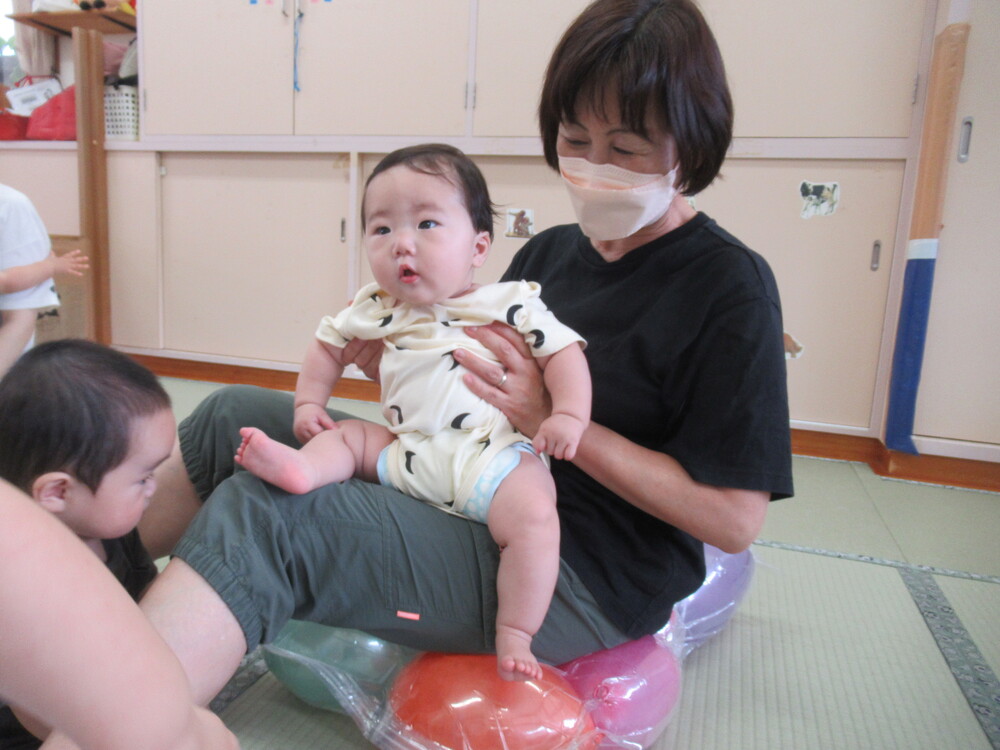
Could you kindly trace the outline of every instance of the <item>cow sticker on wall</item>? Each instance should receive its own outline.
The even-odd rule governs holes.
[[[833,214],[837,209],[839,201],[839,183],[834,182],[824,183],[802,181],[800,187],[800,194],[803,200],[801,216],[804,220],[817,216],[828,216]]]
[[[505,234],[507,237],[524,238],[531,238],[534,234],[534,218],[532,209],[508,209],[506,213],[506,230]]]

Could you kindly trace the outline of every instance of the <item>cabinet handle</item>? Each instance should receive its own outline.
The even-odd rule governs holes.
[[[340,227],[340,241],[345,244],[347,240],[346,233],[346,219],[341,218]]]
[[[870,266],[870,271],[875,271],[879,270],[882,245],[881,241],[877,240],[873,244]]]
[[[961,126],[957,159],[959,163],[964,163],[968,161],[970,148],[973,122],[973,117],[970,116],[963,119]]]

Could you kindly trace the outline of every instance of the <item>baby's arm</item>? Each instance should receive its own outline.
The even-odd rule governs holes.
[[[323,431],[336,428],[335,424],[326,411],[326,407],[334,387],[341,377],[345,367],[342,357],[344,350],[314,337],[307,350],[297,381],[294,402],[295,407],[294,414],[293,430],[298,440],[304,444]]]
[[[543,378],[552,400],[552,414],[541,424],[533,442],[533,447],[556,458],[569,460],[573,458],[583,432],[589,424],[592,396],[589,368],[580,343],[574,343],[549,356],[538,360],[543,370]]]
[[[60,256],[50,253],[46,259],[34,263],[11,267],[0,271],[0,294],[7,294],[31,288],[58,274],[69,274],[81,276],[83,272],[89,268],[87,256],[83,256],[78,248]]]

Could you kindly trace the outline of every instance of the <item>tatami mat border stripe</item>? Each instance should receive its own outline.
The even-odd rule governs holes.
[[[878,558],[871,556],[846,553],[758,539],[755,544],[760,546],[880,565],[896,568],[944,657],[958,685],[995,750],[1000,750],[1000,682],[956,613],[933,576],[938,575],[989,583],[1000,584],[1000,577],[959,571]]]
[[[841,552],[765,540],[757,540],[753,544],[761,546],[790,551],[794,551],[886,566],[917,571],[931,574],[996,584],[1000,584],[1000,577],[917,564],[880,558],[872,556]]]
[[[901,568],[899,572],[962,691],[993,747],[1000,750],[1000,682],[964,626],[932,574],[910,568]]]

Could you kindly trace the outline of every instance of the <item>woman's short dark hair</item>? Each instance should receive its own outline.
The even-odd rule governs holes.
[[[22,355],[0,382],[0,477],[30,494],[33,480],[49,471],[66,471],[95,492],[106,474],[121,464],[129,454],[134,420],[170,408],[170,398],[154,374],[126,355],[103,345],[80,339],[64,339],[40,344]]]
[[[492,240],[494,233],[494,222],[497,216],[497,210],[490,198],[487,183],[477,165],[462,151],[450,145],[431,143],[402,148],[390,153],[379,162],[365,183],[365,193],[373,178],[385,171],[399,165],[404,165],[413,170],[421,173],[444,178],[456,186],[461,192],[472,223],[477,232],[487,231]],[[365,229],[365,200],[363,197],[361,211],[362,229]]]
[[[568,28],[554,51],[545,75],[539,106],[539,121],[546,163],[558,170],[556,143],[560,122],[575,122],[580,108],[593,107],[596,113],[603,116],[609,101],[618,103],[623,123],[633,131],[647,137],[646,114],[656,117],[677,143],[681,192],[692,196],[707,187],[718,174],[732,139],[733,108],[721,55],[713,35],[698,7],[690,0],[594,0]]]

